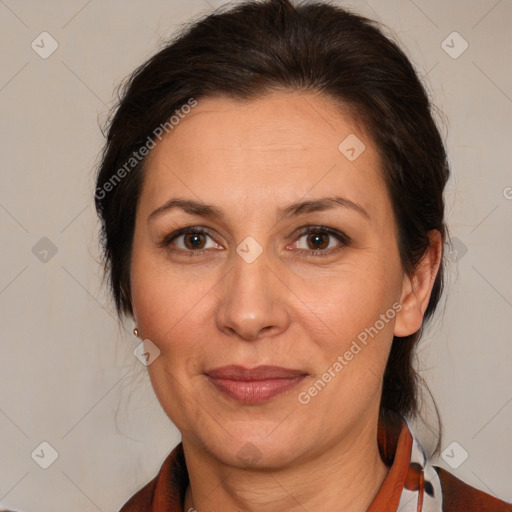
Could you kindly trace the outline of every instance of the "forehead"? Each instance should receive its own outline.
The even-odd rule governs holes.
[[[379,171],[379,158],[373,143],[359,124],[332,99],[316,93],[275,92],[261,98],[245,101],[222,97],[199,99],[197,104],[151,152],[146,161],[143,195],[144,202],[156,203],[168,200],[171,192],[181,195],[194,196],[208,202],[218,202],[221,193],[224,202],[244,200],[257,208],[257,201],[273,198],[293,201],[306,194],[315,195],[337,192],[344,195],[350,195],[368,209],[383,207],[386,195]]]
[[[320,93],[276,91],[258,98],[249,100],[238,100],[222,96],[208,97],[199,100],[197,106],[182,118],[166,139],[179,139],[180,143],[187,139],[192,140],[195,144],[200,137],[202,142],[197,149],[204,152],[203,148],[221,150],[226,147],[231,150],[236,147],[257,150],[297,151],[336,150],[341,136],[352,133],[357,134],[371,144],[363,128],[349,113],[349,109]]]

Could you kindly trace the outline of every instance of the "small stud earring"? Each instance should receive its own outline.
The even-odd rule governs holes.
[[[137,327],[136,326],[133,330],[133,334],[137,337],[139,337],[139,331]]]

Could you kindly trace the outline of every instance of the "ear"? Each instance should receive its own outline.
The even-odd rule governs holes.
[[[401,301],[402,309],[397,313],[394,334],[396,337],[404,337],[412,334],[418,331],[421,327],[424,315],[428,305],[432,290],[441,262],[443,250],[442,238],[439,230],[433,230],[429,232],[430,244],[422,259],[417,266],[412,275],[404,275],[402,286]]]

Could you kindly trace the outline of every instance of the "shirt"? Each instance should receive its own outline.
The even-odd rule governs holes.
[[[381,420],[378,426],[378,444],[382,460],[390,469],[377,494],[367,512],[512,512],[512,505],[491,496],[466,484],[442,468],[431,465],[420,442],[410,431],[405,419],[394,413],[387,418],[386,427]],[[182,443],[179,443],[165,459],[157,476],[131,497],[119,512],[183,512],[183,502],[189,480]]]

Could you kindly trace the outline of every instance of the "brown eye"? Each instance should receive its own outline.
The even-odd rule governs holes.
[[[203,249],[206,242],[206,236],[202,233],[197,233],[193,232],[188,234],[183,235],[183,239],[185,247],[190,250],[199,249]]]
[[[307,236],[307,241],[309,248],[313,250],[320,249],[325,249],[329,244],[329,235],[325,233],[319,232],[311,233]]]
[[[201,251],[209,249],[223,249],[220,245],[216,243],[211,234],[204,229],[198,227],[194,228],[184,228],[179,230],[164,238],[159,245],[168,249],[172,252],[193,253],[201,253]]]
[[[330,228],[314,227],[308,227],[301,231],[296,243],[296,248],[302,253],[321,254],[326,253],[326,254],[336,250],[348,246],[351,242],[350,238],[343,233]]]

